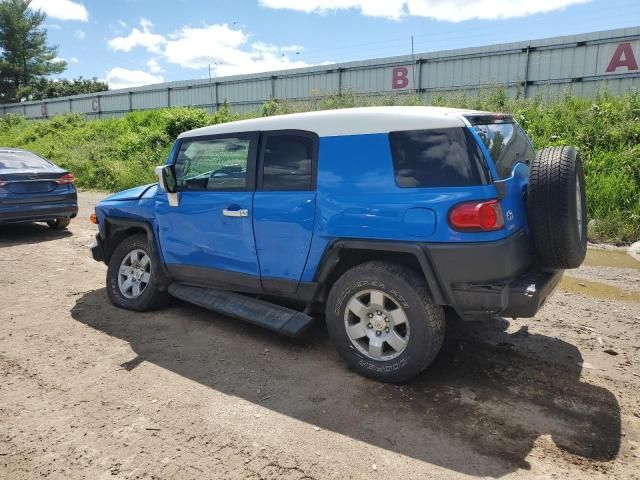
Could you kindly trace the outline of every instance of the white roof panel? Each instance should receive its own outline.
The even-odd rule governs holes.
[[[394,131],[434,129],[435,128],[462,127],[466,125],[461,115],[465,113],[480,113],[466,110],[436,107],[367,107],[359,108],[320,111],[259,118],[226,123],[202,128],[183,133],[179,138],[187,138],[197,136],[214,135],[258,131],[265,131],[294,129],[315,132],[319,137],[383,133]]]

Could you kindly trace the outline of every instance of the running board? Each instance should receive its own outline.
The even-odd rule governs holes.
[[[206,288],[185,285],[178,283],[172,283],[167,291],[174,297],[210,310],[251,323],[290,337],[297,337],[309,328],[313,322],[313,318],[301,312],[243,295],[231,292]]]

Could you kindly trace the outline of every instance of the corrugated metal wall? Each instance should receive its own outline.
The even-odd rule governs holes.
[[[60,113],[79,112],[95,118],[104,118],[122,115],[130,111],[179,106],[202,107],[214,112],[226,100],[237,113],[255,110],[271,98],[299,101],[347,92],[366,95],[380,95],[417,93],[429,100],[435,96],[463,91],[471,93],[501,85],[512,95],[532,96],[540,94],[547,97],[569,91],[580,96],[593,96],[601,88],[613,93],[621,93],[640,86],[640,27],[631,28],[514,43],[386,58],[284,71],[201,80],[181,81],[143,87],[33,102],[0,106],[0,116],[9,113],[22,114],[34,119],[46,118]]]

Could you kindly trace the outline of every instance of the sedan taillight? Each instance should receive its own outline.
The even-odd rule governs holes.
[[[56,183],[60,185],[70,184],[74,184],[75,182],[75,178],[73,174],[69,173],[66,173],[60,177],[56,180]]]

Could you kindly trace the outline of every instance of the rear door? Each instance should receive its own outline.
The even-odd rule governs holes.
[[[228,288],[255,290],[260,288],[260,275],[256,253],[252,222],[252,204],[255,181],[255,164],[258,136],[257,132],[236,134],[189,138],[182,140],[176,151],[174,162],[179,199],[177,207],[169,205],[166,192],[159,190],[157,198],[156,215],[159,231],[159,241],[166,265],[173,277],[184,282],[207,285],[218,285]]]
[[[261,274],[262,285],[265,290],[280,293],[295,293],[308,257],[312,237],[315,215],[316,193],[315,189],[318,142],[318,136],[309,132],[294,130],[280,131],[266,132],[262,134],[258,168],[258,184],[253,203],[253,222],[256,245]]]

